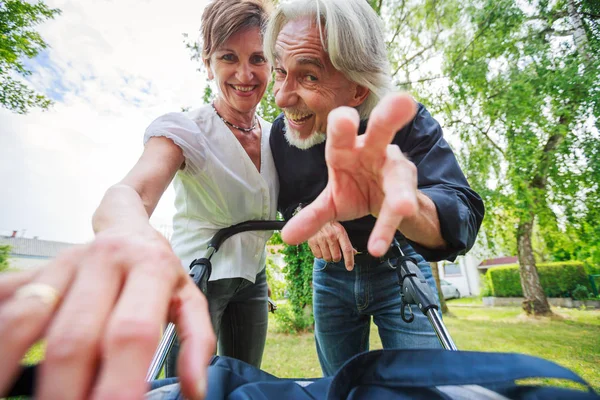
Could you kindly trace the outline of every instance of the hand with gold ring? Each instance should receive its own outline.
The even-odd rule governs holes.
[[[38,298],[41,302],[53,309],[60,300],[60,295],[57,290],[53,287],[47,284],[41,283],[30,283],[23,286],[16,290],[13,297],[17,300],[26,299],[32,297]]]
[[[19,373],[21,360],[31,346],[43,337],[46,341],[46,353],[36,381],[35,397],[41,399],[94,399],[141,398],[148,389],[144,377],[166,321],[176,322],[182,348],[178,363],[182,391],[186,398],[201,399],[206,389],[206,368],[216,346],[206,300],[188,276],[166,240],[157,231],[137,232],[120,230],[100,232],[92,243],[71,249],[36,271],[0,274],[0,384],[0,399],[11,386]]]

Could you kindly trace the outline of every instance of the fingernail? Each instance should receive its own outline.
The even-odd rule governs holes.
[[[385,253],[387,249],[387,245],[385,241],[381,239],[379,239],[375,241],[371,247],[371,251],[375,254],[380,255],[386,254]]]
[[[205,379],[201,377],[198,381],[196,388],[196,392],[198,400],[199,399],[204,399],[206,395],[207,388],[207,384]]]

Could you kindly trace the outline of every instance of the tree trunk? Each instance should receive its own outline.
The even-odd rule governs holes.
[[[523,306],[524,311],[529,315],[542,316],[548,316],[552,314],[549,304],[541,286],[536,265],[532,247],[531,239],[533,224],[533,215],[527,220],[523,220],[519,223],[517,235],[518,254],[521,283],[524,297]]]
[[[432,272],[436,285],[439,297],[441,308],[442,314],[448,314],[449,312],[448,308],[441,289],[441,286],[439,274],[438,263],[436,262],[430,262],[430,264]]]
[[[576,46],[577,50],[580,54],[588,63],[592,60],[588,51],[588,41],[586,32],[583,23],[581,16],[578,12],[577,5],[575,0],[568,0],[567,6],[568,10],[569,17],[573,26],[574,31],[573,35],[573,39]]]

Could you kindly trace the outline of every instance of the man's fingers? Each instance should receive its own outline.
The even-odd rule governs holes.
[[[369,119],[365,136],[364,148],[373,154],[381,154],[385,151],[385,147],[390,143],[398,131],[412,120],[416,114],[417,110],[417,106],[413,98],[407,94],[399,93],[392,93],[384,97],[374,109],[371,114]]]
[[[315,258],[323,258],[323,254],[320,248],[318,241],[316,237],[314,237],[310,239],[309,238],[308,243],[309,247]]]
[[[417,191],[417,171],[416,166],[403,155],[398,147],[394,145],[388,145],[386,152],[386,160],[382,168],[384,200],[384,203],[388,204],[392,211],[402,217],[412,216],[418,210]]]
[[[324,260],[329,262],[339,260],[339,256],[338,255],[336,260],[335,250],[333,246],[331,246],[329,240],[325,239],[327,238],[323,236],[322,235],[319,241],[319,246],[321,250],[322,256]],[[339,249],[338,252],[339,254]]]
[[[346,231],[344,227],[340,224],[336,222],[335,225],[336,225],[339,247],[341,248],[345,263],[345,266],[348,271],[352,271],[354,267],[354,257],[355,251],[353,247]]]
[[[307,240],[316,234],[327,222],[332,221],[336,215],[335,208],[329,197],[329,185],[311,204],[304,208],[290,220],[285,225],[281,232],[282,240],[286,243],[292,245],[297,245]]]
[[[348,107],[340,107],[331,111],[328,116],[327,136],[326,147],[326,160],[329,168],[352,168],[356,162],[356,138],[360,121],[358,113],[354,108]]]
[[[191,399],[202,399],[206,393],[207,387],[207,367],[216,349],[216,338],[213,330],[206,299],[191,280],[180,289],[178,308],[174,313],[181,349],[179,355],[177,368],[184,397]]]
[[[4,290],[12,287],[13,294],[17,290],[15,296],[7,298],[0,307],[0,354],[2,354],[2,361],[0,365],[0,394],[5,393],[20,369],[19,364],[27,350],[38,340],[42,337],[53,316],[54,311],[60,302],[60,297],[64,296],[73,278],[78,250],[72,250],[63,254],[46,266],[37,271],[33,280],[29,273],[19,274],[10,277],[2,276]],[[14,287],[14,284],[25,285],[29,284],[42,285],[37,288],[47,287],[50,291],[55,290],[59,298],[53,299],[47,295],[36,295],[34,290],[27,291],[27,286]],[[19,291],[19,287],[25,290]]]
[[[181,267],[171,262],[154,260],[156,264],[150,265],[138,266],[129,273],[120,297],[106,327],[104,337],[101,345],[103,358],[102,367],[92,397],[96,399],[131,398],[141,398],[148,389],[145,380],[145,376],[155,350],[160,338],[161,328],[166,320],[172,292],[177,280],[178,270],[172,270]]]
[[[380,257],[386,254],[389,248],[397,230],[403,218],[396,213],[385,201],[381,208],[380,214],[371,233],[368,244],[368,250],[371,255],[375,257]]]
[[[382,168],[384,199],[374,228],[371,234],[368,245],[369,252],[374,256],[381,256],[386,253],[397,230],[403,218],[411,216],[418,211],[417,190],[417,180],[416,167],[402,155],[397,146],[389,145],[386,150],[386,160]]]

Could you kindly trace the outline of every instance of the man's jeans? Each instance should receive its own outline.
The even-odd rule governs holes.
[[[255,284],[243,278],[235,278],[209,281],[207,296],[211,320],[215,333],[218,338],[218,354],[241,360],[260,369],[266,339],[268,323],[268,289],[266,279],[266,268],[257,274]],[[177,355],[179,351],[179,344],[177,340],[168,356],[165,368],[166,377],[175,377]]]
[[[380,337],[384,348],[402,348],[407,349],[440,348],[441,346],[428,319],[416,306],[411,306],[415,318],[412,323],[405,323],[401,318],[401,300],[397,272],[398,259],[389,259],[382,262],[377,258],[364,258],[356,259],[354,271],[347,271],[343,261],[329,263],[321,259],[315,259],[313,267],[313,306],[315,321],[315,337],[318,356],[324,376],[333,375],[343,364],[353,356],[369,349],[369,339],[371,316],[378,327]],[[436,295],[436,288],[429,264],[408,245],[404,244],[401,249],[405,255],[413,257]],[[370,261],[357,262],[366,259]]]

